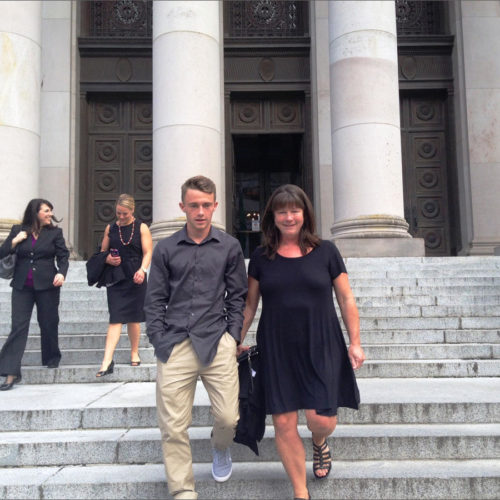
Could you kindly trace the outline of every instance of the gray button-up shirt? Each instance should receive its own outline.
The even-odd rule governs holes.
[[[160,241],[154,249],[144,308],[146,316],[147,334],[155,350],[156,356],[163,362],[167,361],[175,345],[189,337],[197,356],[204,365],[208,365],[215,356],[220,338],[227,330],[239,343],[243,321],[243,312],[247,291],[247,279],[243,255],[239,242],[235,238],[224,232],[212,227],[207,238],[198,244],[189,238],[185,227],[171,236]]]

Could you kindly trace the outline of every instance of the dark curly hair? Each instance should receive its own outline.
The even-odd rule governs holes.
[[[316,233],[316,229],[314,211],[311,203],[307,195],[300,187],[291,184],[287,184],[279,187],[273,192],[267,203],[262,220],[263,244],[266,256],[271,260],[275,258],[280,242],[281,234],[274,221],[274,213],[284,207],[292,206],[303,210],[304,222],[299,235],[299,245],[302,255],[306,255],[309,249],[319,246],[320,240]]]

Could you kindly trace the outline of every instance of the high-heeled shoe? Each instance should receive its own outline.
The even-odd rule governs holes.
[[[140,359],[136,361],[131,361],[130,364],[130,366],[135,367],[137,367],[141,365],[141,361]]]
[[[113,359],[106,370],[101,370],[97,372],[96,377],[102,377],[109,374],[112,374],[114,370],[114,361]]]
[[[20,382],[22,378],[21,376],[16,376],[11,382],[7,383],[6,381],[1,385],[0,386],[0,391],[6,391],[12,389],[13,385],[14,385]]]

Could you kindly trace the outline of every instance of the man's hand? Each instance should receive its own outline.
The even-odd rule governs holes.
[[[250,346],[246,346],[246,345],[239,344],[237,347],[236,352],[236,356],[238,357],[244,352],[249,350]]]

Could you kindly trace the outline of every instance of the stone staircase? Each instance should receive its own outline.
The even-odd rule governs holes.
[[[339,410],[339,425],[330,442],[335,465],[328,479],[320,482],[311,478],[311,444],[302,414],[299,431],[305,436],[310,491],[313,498],[500,498],[500,257],[447,258],[347,259],[347,268],[361,314],[362,338],[368,360],[357,376],[363,403],[359,411]],[[101,380],[94,378],[102,356],[108,316],[105,291],[87,287],[83,263],[71,262],[69,277],[62,291],[60,337],[63,359],[57,370],[40,367],[38,327],[34,321],[23,363],[23,383],[0,396],[0,498],[167,498],[155,406],[155,364],[151,347],[143,335],[140,367],[129,367],[128,342],[124,331],[115,358],[115,374]],[[211,420],[207,395],[200,384],[196,395],[191,436],[199,498],[292,498],[292,492],[274,446],[272,425],[269,419],[259,458],[243,446],[233,445],[234,473],[229,483],[216,484],[211,477],[209,440]],[[6,281],[0,282],[0,346],[10,328],[10,289]],[[254,343],[256,321],[247,342]]]

